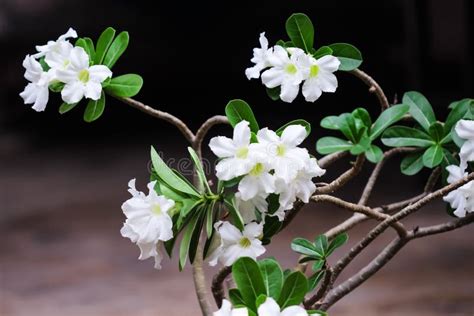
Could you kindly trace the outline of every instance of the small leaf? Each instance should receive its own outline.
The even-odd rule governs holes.
[[[197,154],[192,147],[188,147],[188,151],[194,163],[196,172],[200,181],[202,188],[207,190],[208,193],[212,193],[212,191],[207,180],[202,164],[201,160],[198,156]]]
[[[324,270],[320,270],[311,276],[308,281],[309,285],[309,291],[313,291],[317,286],[323,277],[326,271]]]
[[[402,160],[401,165],[401,172],[406,175],[411,176],[416,174],[423,169],[424,166],[423,161],[423,152],[417,152],[408,155]]]
[[[49,89],[53,92],[57,93],[61,92],[65,85],[64,83],[58,81],[54,81],[49,85]]]
[[[272,237],[279,232],[282,226],[282,221],[281,223],[277,216],[267,216],[265,219],[265,223],[263,229],[263,233],[262,244],[265,245],[269,244],[271,241],[271,237]]]
[[[437,166],[442,162],[444,154],[443,153],[443,148],[440,146],[436,145],[427,149],[423,155],[423,165],[429,168],[433,168]]]
[[[339,130],[340,128],[340,120],[339,116],[329,116],[327,117],[326,117],[320,122],[320,126],[326,129],[335,130]]]
[[[278,101],[280,98],[281,89],[280,86],[278,86],[274,88],[266,88],[267,95],[274,101]]]
[[[298,120],[294,120],[284,125],[283,126],[276,130],[276,134],[280,136],[281,136],[285,128],[292,125],[299,125],[303,126],[306,130],[307,137],[308,136],[309,136],[311,132],[311,127],[310,123],[302,119],[296,119]]]
[[[314,245],[317,252],[323,254],[323,258],[327,257],[328,244],[328,240],[326,235],[323,234],[316,237]]]
[[[263,278],[260,269],[258,265],[253,259],[246,257],[242,257],[235,262],[232,267],[232,273],[234,281],[237,287],[241,294],[246,306],[255,311],[256,311],[256,299],[261,295],[266,293],[266,290]]]
[[[320,154],[330,154],[335,152],[346,151],[350,150],[353,146],[353,144],[346,140],[334,137],[324,137],[320,139],[319,139],[316,146],[317,150]]]
[[[315,57],[314,58],[318,59],[322,57],[327,55],[331,55],[333,54],[333,50],[328,46],[323,46],[321,47],[313,53],[311,54]]]
[[[195,231],[200,218],[200,217],[199,213],[193,217],[185,228],[179,251],[179,270],[181,271],[184,267],[188,258],[188,255],[190,250],[191,240],[193,236],[194,231]]]
[[[334,252],[334,250],[340,247],[346,243],[349,237],[348,236],[346,233],[344,233],[337,235],[330,243],[327,252],[327,256],[328,256]]]
[[[92,122],[96,120],[103,114],[105,107],[105,95],[103,91],[102,90],[101,97],[97,100],[90,100],[88,103],[83,116],[84,121],[88,122]]]
[[[129,42],[129,33],[124,31],[119,34],[112,43],[109,48],[104,58],[103,64],[111,69],[115,64],[120,57],[124,52],[128,46]]]
[[[259,267],[261,271],[263,279],[266,289],[266,296],[274,298],[279,298],[283,283],[283,272],[280,266],[276,260],[269,258],[262,260],[258,262]]]
[[[432,123],[429,128],[429,133],[435,142],[439,143],[443,139],[444,133],[444,125],[439,122],[434,122],[436,123]]]
[[[305,50],[305,52],[310,53],[313,47],[314,37],[314,28],[312,23],[308,16],[304,14],[300,13],[295,13],[288,18],[286,22],[286,30],[289,37],[295,46]]]
[[[64,114],[68,112],[74,108],[78,103],[69,104],[64,102],[64,104],[63,102],[59,108],[59,112],[60,114]]]
[[[244,221],[238,209],[235,204],[235,200],[234,196],[231,196],[224,199],[224,203],[226,206],[233,220],[233,224],[240,230],[242,231],[244,228]]]
[[[392,147],[399,147],[408,146],[419,147],[423,148],[428,147],[434,144],[434,143],[430,136],[421,130],[403,126],[393,126],[386,130],[383,135],[381,140],[384,145]]]
[[[344,43],[336,43],[328,46],[333,50],[332,55],[336,57],[340,60],[340,64],[339,69],[341,71],[350,71],[355,69],[359,67],[363,61],[361,52],[357,48],[350,44]]]
[[[465,99],[455,102],[454,102],[450,105],[451,111],[448,116],[445,123],[444,128],[445,134],[448,134],[457,123],[460,120],[465,116],[469,109],[470,105],[473,101],[472,99]]]
[[[116,30],[111,27],[108,27],[100,36],[97,42],[96,49],[95,60],[94,64],[98,65],[103,63],[104,58],[109,48],[113,41],[115,34]]]
[[[304,275],[300,272],[292,272],[286,279],[283,286],[278,302],[279,306],[283,309],[289,306],[300,305],[303,301],[305,296],[308,291],[308,281]]]
[[[409,110],[409,105],[400,104],[398,105],[392,106],[381,113],[381,114],[377,119],[373,125],[370,132],[370,136],[371,140],[374,140],[382,134],[385,129],[386,129],[391,125],[400,120]]]
[[[106,85],[105,91],[115,96],[122,97],[132,97],[139,93],[143,85],[143,81],[142,77],[136,74],[127,74],[116,77],[112,78],[107,86]]]
[[[421,93],[414,91],[406,92],[403,97],[403,103],[409,105],[410,109],[410,113],[417,122],[428,132],[430,125],[436,121],[435,115],[433,109],[431,105],[425,97]]]
[[[357,139],[358,132],[355,120],[353,116],[347,113],[345,113],[340,116],[339,124],[340,122],[340,130],[344,135],[345,137],[354,143],[358,143],[358,137]]]
[[[227,105],[225,109],[226,116],[229,120],[230,124],[234,127],[240,122],[244,120],[249,122],[249,127],[252,132],[257,133],[259,129],[259,127],[252,110],[248,104],[244,101],[239,99],[235,99],[230,101]]]
[[[356,119],[358,119],[362,124],[370,130],[372,123],[370,115],[366,109],[362,108],[357,108],[352,112],[352,116]]]
[[[244,302],[239,290],[235,288],[231,289],[230,288],[228,295],[229,293],[229,299],[234,307],[237,306],[245,306],[245,302]]]
[[[87,39],[81,38],[80,38],[76,41],[75,45],[76,47],[80,47],[84,49],[84,51],[88,54],[90,62],[91,65],[94,61],[95,53],[93,44],[91,39],[85,40]]]
[[[367,151],[365,153],[366,158],[371,162],[373,163],[377,163],[381,161],[383,157],[383,152],[381,148],[375,145],[371,145]]]
[[[317,258],[323,258],[324,256],[324,252],[319,251],[314,245],[314,244],[307,240],[303,238],[296,238],[292,241],[291,245],[291,249],[296,252],[302,254]]]

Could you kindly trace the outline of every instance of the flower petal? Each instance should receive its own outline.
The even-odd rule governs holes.
[[[305,100],[309,102],[313,102],[315,101],[321,96],[322,92],[321,88],[320,88],[316,78],[308,78],[304,83],[302,89],[302,93],[305,98]]]
[[[281,86],[280,99],[285,102],[290,103],[295,99],[298,94],[299,90],[299,85],[300,80],[299,79],[297,84],[287,84],[283,83]]]
[[[237,148],[247,146],[251,143],[250,142],[251,134],[249,126],[249,122],[248,122],[244,120],[240,122],[234,127],[233,138],[233,142]]]
[[[258,311],[258,315],[261,316],[280,316],[280,308],[276,301],[272,298],[268,297],[264,303],[259,306]]]
[[[94,65],[89,68],[90,79],[91,81],[102,82],[108,78],[112,77],[112,72],[107,66],[103,65]]]
[[[284,129],[282,133],[281,138],[282,142],[287,146],[291,148],[293,148],[299,145],[303,142],[307,135],[306,129],[301,125],[290,125]]]
[[[67,83],[64,87],[61,92],[61,94],[63,101],[69,104],[77,103],[78,102],[83,98],[84,94],[84,85],[79,82],[74,82],[72,83]]]

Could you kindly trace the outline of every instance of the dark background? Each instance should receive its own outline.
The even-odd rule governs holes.
[[[306,103],[301,96],[292,104],[270,101],[260,80],[248,81],[243,71],[249,66],[253,47],[257,47],[259,33],[265,31],[271,44],[286,36],[284,22],[291,13],[303,12],[310,16],[315,27],[315,46],[347,41],[359,48],[365,58],[361,69],[369,73],[381,84],[390,100],[410,90],[419,90],[430,100],[440,120],[446,115],[448,103],[474,95],[473,2],[468,0],[314,1],[227,1],[215,2],[173,1],[0,0],[0,228],[5,236],[0,243],[0,315],[162,315],[194,315],[197,307],[188,270],[178,275],[176,261],[165,262],[163,273],[153,271],[151,262],[137,263],[138,249],[118,234],[123,218],[119,206],[127,197],[126,182],[134,176],[142,188],[147,180],[148,145],[153,144],[170,159],[185,156],[187,144],[175,129],[109,97],[104,115],[94,123],[82,122],[84,103],[65,115],[59,115],[60,96],[51,97],[45,113],[36,113],[18,95],[26,84],[21,63],[25,55],[34,53],[34,46],[56,38],[71,26],[81,35],[96,39],[107,26],[129,31],[131,39],[129,48],[113,69],[115,75],[137,73],[144,77],[144,86],[137,99],[158,109],[168,111],[182,118],[194,130],[208,117],[222,113],[229,99],[242,98],[252,106],[261,126],[276,128],[292,119],[303,118],[311,122],[314,131],[306,144],[313,154],[315,141],[323,134],[318,122],[326,115],[335,115],[363,106],[376,116],[379,106],[364,84],[347,73],[338,73],[339,87],[336,94],[324,94],[316,103]],[[468,242],[472,237],[472,226],[463,230],[410,245],[397,259],[334,309],[334,315],[470,315],[474,313],[472,284],[474,253]],[[296,258],[287,247],[292,237],[299,236],[310,238],[347,217],[344,211],[326,205],[304,213],[270,248],[269,255],[276,255],[288,268]],[[369,205],[379,205],[418,194],[428,171],[415,178],[399,175],[396,159],[387,169]],[[442,202],[434,205],[408,225],[432,224],[448,220]],[[340,193],[342,197],[355,201],[369,172],[368,166],[360,177]],[[355,272],[381,248],[380,242],[342,276]],[[346,160],[334,166],[324,181],[328,181],[348,166]],[[350,233],[352,243],[359,239],[368,226]],[[210,134],[231,132],[223,126]]]

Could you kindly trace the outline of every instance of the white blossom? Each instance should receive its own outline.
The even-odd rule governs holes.
[[[212,266],[216,265],[218,261],[226,266],[230,266],[238,259],[242,257],[249,257],[255,260],[267,250],[263,247],[260,239],[263,233],[263,224],[258,224],[254,222],[247,224],[242,232],[229,222],[219,222],[214,226],[221,239],[221,245],[211,255],[209,264]]]
[[[216,166],[216,175],[220,180],[227,181],[246,174],[253,168],[255,158],[254,144],[250,144],[251,134],[248,121],[241,121],[235,126],[232,139],[222,136],[218,136],[211,139],[209,145],[211,150],[217,157],[222,158]]]
[[[444,201],[448,202],[454,210],[454,215],[461,218],[466,216],[466,214],[474,212],[474,180],[464,185],[457,189],[452,191],[444,197]],[[449,166],[446,168],[449,173],[449,176],[447,180],[450,184],[461,180],[467,176],[466,167],[467,165],[464,164],[459,167],[454,165]]]
[[[52,71],[56,72],[56,70],[65,70],[69,68],[71,64],[71,53],[74,47],[70,42],[65,41],[61,42],[55,50],[48,53],[45,57],[45,62],[51,67]]]
[[[338,84],[337,78],[333,73],[338,70],[340,63],[339,58],[329,55],[324,56],[318,59],[316,59],[310,55],[306,55],[306,58],[300,58],[305,74],[305,80],[302,87],[302,92],[307,102],[314,102],[321,96],[322,92],[335,92],[337,88]]]
[[[147,186],[149,191],[148,195],[135,189],[135,178],[129,181],[129,191],[132,197],[122,204],[122,208],[123,212],[127,218],[121,230],[122,236],[128,238],[139,246],[141,252],[139,259],[144,260],[151,257],[155,257],[155,268],[159,269],[162,256],[158,248],[162,242],[167,241],[173,238],[172,221],[171,217],[169,213],[175,204],[173,201],[157,194],[154,188],[156,181],[150,182]]]
[[[213,313],[213,316],[248,316],[248,312],[247,308],[243,307],[234,309],[231,304],[228,300],[224,299],[222,302],[222,304],[221,308],[217,311]]]
[[[69,104],[73,104],[79,102],[84,97],[94,100],[97,100],[101,97],[102,87],[101,83],[108,78],[112,76],[111,70],[106,65],[97,65],[89,66],[89,56],[82,47],[74,47],[70,53],[70,65],[65,69],[56,69],[56,75],[58,80],[65,83],[65,85],[61,92],[62,97],[65,102]]]
[[[264,217],[268,210],[268,203],[266,200],[268,194],[260,193],[254,197],[248,200],[242,200],[240,192],[235,193],[236,206],[239,212],[242,217],[245,224],[247,224],[253,221],[256,221],[257,219],[255,211],[258,210],[262,215],[262,220],[264,220]]]
[[[47,104],[49,97],[49,84],[51,80],[51,73],[44,71],[41,65],[33,56],[27,55],[23,62],[23,66],[25,69],[24,77],[30,81],[25,88],[23,92],[20,93],[20,95],[23,99],[25,104],[33,104],[32,108],[39,112],[44,110]]]
[[[75,38],[77,37],[77,33],[74,29],[70,28],[69,29],[65,34],[64,34],[60,36],[59,37],[56,41],[48,41],[46,45],[36,46],[38,53],[33,56],[36,58],[40,58],[46,55],[51,52],[59,52],[64,49],[64,43],[68,43],[67,39],[71,38]]]
[[[262,193],[266,193],[267,194],[275,192],[275,180],[274,175],[270,174],[271,166],[268,162],[263,159],[255,160],[253,165],[251,169],[248,174],[243,177],[240,181],[238,186],[238,190],[242,199],[246,201],[251,199]]]
[[[253,57],[250,61],[255,64],[254,66],[246,69],[245,73],[248,79],[256,79],[260,77],[260,72],[264,69],[271,66],[269,59],[273,52],[273,48],[268,48],[268,41],[263,31],[260,35],[259,40],[261,48],[253,48]]]
[[[462,162],[474,161],[474,121],[470,120],[460,120],[455,127],[455,131],[459,137],[466,140],[466,141],[461,148],[460,155]]]
[[[307,311],[303,308],[297,305],[293,306],[289,306],[282,310],[276,301],[272,297],[268,297],[264,303],[259,306],[258,311],[258,316],[308,316]]]
[[[272,67],[264,71],[261,76],[263,84],[268,88],[273,88],[281,86],[280,99],[285,102],[292,102],[296,97],[298,95],[300,83],[304,80],[305,73],[303,67],[305,66],[301,63],[301,59],[305,57],[304,51],[298,48],[293,48],[290,55],[286,49],[280,46],[276,45],[273,52],[269,57],[268,60]]]

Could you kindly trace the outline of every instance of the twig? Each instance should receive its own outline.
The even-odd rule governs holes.
[[[202,143],[206,135],[211,128],[216,125],[221,124],[228,124],[229,122],[226,116],[218,115],[212,117],[205,121],[197,131],[196,134],[194,138],[194,142],[195,146],[201,150]]]
[[[388,108],[389,108],[390,105],[386,96],[384,92],[378,83],[370,76],[366,73],[359,69],[356,69],[349,72],[351,73],[360,79],[368,86],[369,86],[369,92],[375,94],[378,100],[381,107],[382,111]]]
[[[232,270],[230,266],[226,266],[219,270],[217,274],[214,276],[212,284],[212,293],[216,303],[219,309],[222,305],[222,302],[225,297],[224,288],[224,282],[231,272]]]
[[[342,152],[338,152],[331,154],[325,156],[318,160],[318,163],[321,168],[326,168],[333,164],[335,162],[344,157],[348,155],[349,153],[348,151],[344,151]]]
[[[392,257],[406,245],[409,241],[420,238],[451,231],[474,222],[474,214],[471,214],[463,218],[451,221],[446,223],[420,228],[410,231],[406,237],[393,240],[372,262],[362,269],[355,275],[344,282],[329,293],[320,308],[326,310],[343,297],[352,291],[380,270],[383,266],[389,262]]]
[[[303,302],[306,309],[311,309],[312,307],[316,302],[324,297],[330,289],[330,282],[332,274],[332,268],[328,266],[327,266],[323,280],[317,292],[312,296]]]
[[[356,160],[352,168],[351,168],[327,185],[322,187],[317,188],[315,194],[325,194],[332,193],[340,188],[357,175],[361,171],[363,164],[365,160],[365,155],[359,155]]]

